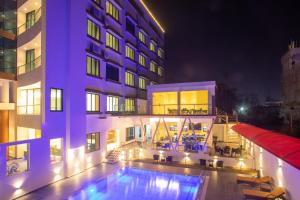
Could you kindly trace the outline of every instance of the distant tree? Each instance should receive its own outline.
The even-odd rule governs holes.
[[[236,108],[238,103],[238,99],[236,89],[232,88],[226,84],[225,83],[221,83],[217,85],[216,100],[216,106],[223,111],[229,114],[232,114],[234,109]]]

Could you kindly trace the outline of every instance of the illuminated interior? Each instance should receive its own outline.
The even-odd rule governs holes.
[[[19,87],[17,90],[18,101],[17,102],[18,109],[17,110],[19,115],[39,115],[40,113],[40,98],[41,94],[40,89],[40,82],[37,82],[37,83],[30,85],[22,87]]]
[[[17,127],[17,139],[18,141],[34,139],[41,138],[41,130],[37,129],[22,127]]]
[[[58,138],[54,139],[51,139],[50,142],[50,158],[51,162],[60,162],[62,159],[62,138]]]
[[[178,110],[177,92],[157,92],[152,94],[152,100],[153,114],[160,114],[165,115],[174,114],[176,115],[178,111],[177,108]]]
[[[29,145],[27,144],[17,144],[19,145],[15,145],[7,146],[7,150],[6,165],[7,175],[10,176],[30,170],[29,169]]]
[[[160,123],[157,132],[155,136],[155,140],[158,141],[165,141],[169,142],[169,138],[168,134],[169,133],[172,140],[175,143],[179,136],[181,129],[181,123],[173,122],[166,122],[167,127],[168,129],[168,133],[167,131],[163,123]],[[193,125],[191,124],[186,123],[183,128],[182,132],[182,136],[179,140],[180,142],[186,137],[192,136],[193,132],[193,128],[195,135],[199,138],[197,138],[199,142],[203,142],[206,137],[207,129],[207,125],[204,123],[193,123]]]
[[[181,114],[199,114],[203,115],[208,114],[208,91],[206,90],[200,90],[196,91],[181,91],[180,94],[180,108]]]
[[[183,91],[179,92],[180,96],[178,99],[178,92],[156,92],[152,94],[152,114],[161,115],[176,115],[180,114],[184,115],[206,115],[209,113],[208,94],[208,90],[198,90],[196,91]],[[180,106],[178,106],[178,100],[180,97]],[[180,109],[180,113],[179,113],[178,109]]]

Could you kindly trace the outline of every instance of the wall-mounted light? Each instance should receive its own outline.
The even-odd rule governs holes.
[[[278,167],[281,168],[282,168],[283,164],[283,162],[279,157],[278,160]]]

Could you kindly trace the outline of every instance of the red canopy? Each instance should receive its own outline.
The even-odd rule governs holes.
[[[276,132],[267,130],[250,125],[241,123],[240,124],[234,125],[232,129],[249,140],[283,160],[297,168],[300,169],[300,139],[292,137]]]

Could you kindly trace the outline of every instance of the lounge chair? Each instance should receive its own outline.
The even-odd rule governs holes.
[[[220,160],[216,162],[216,167],[219,168],[223,168],[224,166],[224,161],[220,161]]]
[[[237,183],[240,184],[250,184],[255,185],[265,183],[269,183],[269,185],[272,181],[272,178],[268,176],[262,177],[261,178],[251,177],[238,176],[237,179]]]
[[[206,167],[206,160],[204,159],[200,159],[200,166],[205,167]]]
[[[278,198],[283,198],[283,196],[285,193],[284,189],[280,187],[276,187],[270,192],[265,192],[257,190],[254,190],[244,189],[242,192],[245,197],[245,199],[265,200],[274,200]]]

